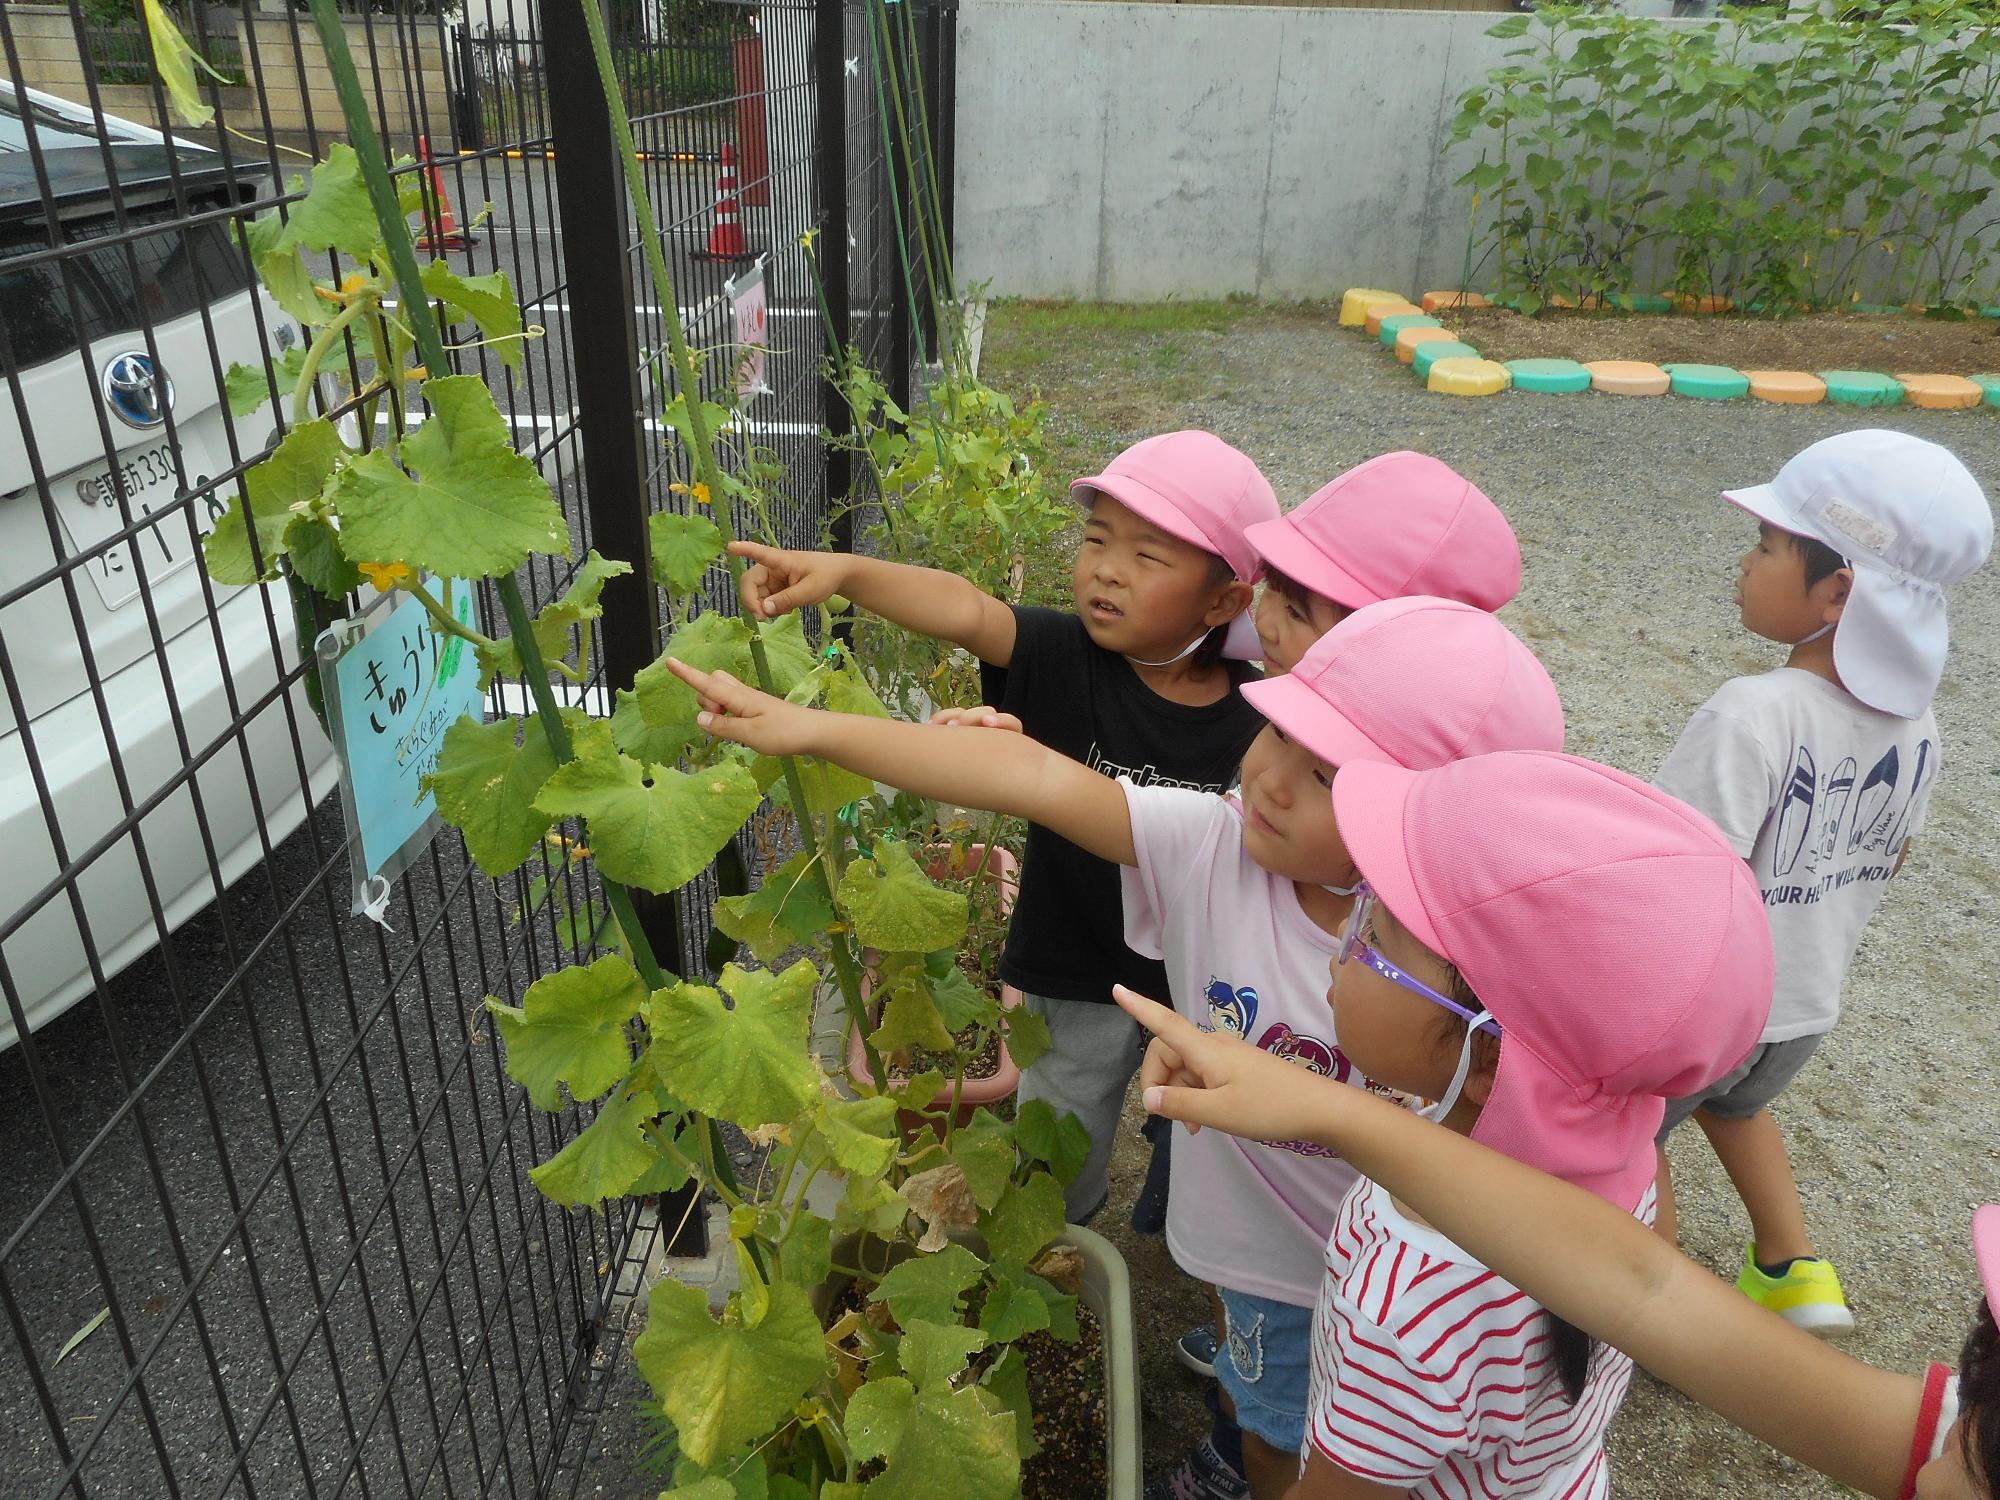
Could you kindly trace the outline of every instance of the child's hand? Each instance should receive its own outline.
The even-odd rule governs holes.
[[[1325,1080],[1240,1038],[1202,1031],[1169,1008],[1121,986],[1113,986],[1116,1002],[1154,1035],[1142,1065],[1141,1078],[1147,1112],[1183,1122],[1192,1133],[1207,1125],[1243,1138],[1263,1141],[1309,1139],[1332,1145],[1319,1134],[1338,1106],[1338,1096],[1329,1093],[1348,1086]]]
[[[950,707],[937,710],[927,722],[933,725],[986,728],[1024,734],[1024,725],[1019,717],[984,706],[971,708]]]
[[[712,735],[746,745],[764,755],[814,754],[813,724],[824,715],[765,693],[720,670],[709,674],[670,656],[668,668],[697,693],[702,709],[696,721]]]
[[[730,542],[728,551],[753,562],[740,579],[739,592],[743,608],[754,618],[774,618],[786,612],[821,603],[843,589],[846,558],[843,554],[783,550],[748,541]]]

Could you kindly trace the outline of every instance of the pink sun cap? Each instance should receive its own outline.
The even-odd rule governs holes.
[[[1250,528],[1249,539],[1263,563],[1348,610],[1408,594],[1456,599],[1487,611],[1497,610],[1520,591],[1522,567],[1518,543],[1505,517],[1484,493],[1445,463],[1417,452],[1398,451],[1376,457],[1344,472],[1284,516]]]
[[[1988,1305],[2000,1320],[2000,1205],[1988,1204],[1974,1211],[1972,1233],[1975,1257]]]
[[[1563,710],[1556,690],[1540,660],[1504,625],[1490,613],[1456,601],[1422,596],[1385,600],[1352,613],[1313,644],[1290,673],[1242,684],[1243,696],[1283,732],[1335,767],[1366,759],[1421,770],[1495,750],[1561,750],[1564,740]]]
[[[1655,1140],[1667,1099],[1692,1095],[1726,1074],[1746,1056],[1766,1026],[1774,982],[1769,926],[1755,877],[1712,822],[1689,806],[1622,772],[1564,753],[1497,752],[1421,772],[1368,762],[1341,770],[1333,798],[1342,838],[1369,886],[1420,943],[1453,964],[1502,1028],[1496,1077],[1471,1137],[1634,1212],[1656,1174]]]
[[[1280,511],[1273,488],[1251,458],[1209,432],[1186,430],[1146,438],[1117,454],[1102,473],[1072,482],[1070,498],[1088,506],[1092,494],[1105,494],[1170,535],[1226,560],[1239,581],[1255,582],[1262,567],[1246,536],[1250,527],[1278,518]]]

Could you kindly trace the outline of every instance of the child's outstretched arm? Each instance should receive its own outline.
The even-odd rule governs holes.
[[[701,704],[700,724],[711,733],[769,755],[806,754],[830,761],[857,773],[919,795],[1030,819],[1102,858],[1130,866],[1137,860],[1125,792],[1116,782],[1020,734],[947,725],[920,725],[889,719],[803,708],[759,691],[722,672],[706,673],[670,658],[669,667],[698,694]]]
[[[839,595],[903,628],[961,646],[985,663],[1004,668],[1011,663],[1017,624],[1010,608],[956,574],[840,552],[789,551],[740,540],[730,544],[730,551],[754,564],[743,573],[738,590],[744,609],[756,618],[771,618]]]
[[[1304,1138],[1332,1147],[1448,1237],[1556,1315],[1614,1347],[1727,1420],[1840,1482],[1887,1500],[1899,1492],[1921,1403],[1922,1381],[1864,1365],[1788,1324],[1693,1263],[1637,1220],[1596,1196],[1514,1160],[1361,1089],[1305,1075],[1284,1060],[1232,1037],[1203,1032],[1166,1008],[1120,987],[1118,1003],[1155,1034],[1141,1073],[1149,1112],[1254,1138]]]

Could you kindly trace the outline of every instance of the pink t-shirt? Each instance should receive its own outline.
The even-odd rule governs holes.
[[[1364,1179],[1342,1207],[1325,1255],[1325,1289],[1315,1315],[1307,1425],[1308,1446],[1365,1480],[1406,1491],[1415,1500],[1604,1500],[1609,1490],[1603,1438],[1630,1385],[1631,1360],[1605,1344],[1594,1346],[1579,1400],[1569,1403],[1553,1364],[1549,1319],[1539,1305],[1432,1229],[1409,1220],[1380,1185]],[[1650,1186],[1636,1216],[1651,1224],[1656,1207]]]
[[[1315,925],[1300,907],[1292,882],[1258,866],[1242,849],[1240,807],[1231,798],[1173,788],[1138,787],[1121,777],[1130,810],[1137,864],[1123,870],[1124,936],[1135,952],[1164,960],[1178,1011],[1205,1029],[1231,1031],[1315,1074],[1366,1085],[1336,1045],[1326,993],[1338,938]],[[1176,1125],[1166,1233],[1170,1253],[1187,1273],[1229,1289],[1299,1306],[1314,1306],[1324,1274],[1323,1251],[1339,1205],[1356,1179],[1355,1170],[1328,1148],[1307,1142],[1272,1145],[1243,1141],[1212,1128],[1192,1135]]]

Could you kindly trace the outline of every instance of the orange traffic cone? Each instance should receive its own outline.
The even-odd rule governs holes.
[[[721,148],[721,160],[717,180],[717,198],[712,226],[705,249],[694,253],[703,258],[734,261],[751,259],[751,254],[741,223],[737,194],[736,160],[733,144],[725,142]]]
[[[431,199],[437,205],[438,219],[430,223],[427,211],[425,231],[416,240],[416,248],[427,253],[470,248],[471,241],[456,225],[454,212],[440,173],[429,149],[426,136],[418,136],[419,159],[426,177]]]

